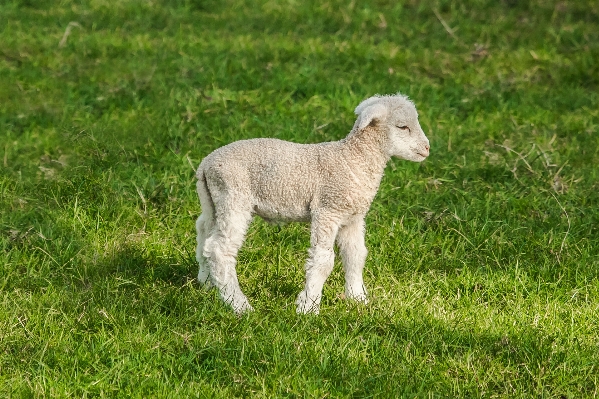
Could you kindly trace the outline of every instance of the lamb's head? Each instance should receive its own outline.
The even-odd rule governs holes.
[[[370,125],[376,125],[377,130],[384,132],[388,135],[389,148],[388,149],[389,155],[416,162],[422,162],[429,154],[430,144],[419,123],[415,105],[405,96],[398,93],[397,95],[381,96],[377,95],[365,100],[356,107],[355,112],[358,116],[357,127],[363,129]]]

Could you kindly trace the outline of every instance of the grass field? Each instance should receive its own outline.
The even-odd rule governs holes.
[[[596,398],[599,394],[599,10],[597,1],[426,1],[72,0],[3,0],[0,11],[0,397],[30,398],[151,397],[325,397]],[[399,91],[410,96],[419,108],[421,123],[431,142],[431,155],[422,165],[392,159],[367,219],[368,257],[365,278],[372,302],[364,307],[342,300],[343,278],[339,263],[325,286],[321,316],[296,316],[294,300],[301,287],[309,237],[306,225],[272,226],[256,219],[239,256],[240,281],[256,312],[238,319],[213,293],[200,291],[196,283],[194,222],[200,212],[193,171],[205,154],[234,140],[256,137],[276,137],[303,143],[337,140],[347,135],[354,122],[353,108],[367,96]]]

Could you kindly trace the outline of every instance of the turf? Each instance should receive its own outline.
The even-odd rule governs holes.
[[[387,1],[79,0],[5,0],[0,5],[0,397],[216,397],[471,397],[591,398],[599,396],[599,63],[599,9],[595,1]],[[431,157],[421,164],[392,160],[367,219],[368,258],[365,279],[372,300],[366,307],[342,300],[343,278],[339,263],[325,286],[321,316],[296,316],[294,300],[301,287],[309,237],[306,225],[272,226],[256,219],[239,256],[240,281],[256,312],[240,318],[195,283],[194,222],[200,212],[193,171],[205,154],[233,140],[255,137],[276,137],[302,143],[338,140],[348,133],[354,121],[353,108],[370,94],[400,92],[409,95],[418,106],[422,126],[431,142]]]

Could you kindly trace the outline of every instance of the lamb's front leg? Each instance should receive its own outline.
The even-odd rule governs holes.
[[[337,243],[339,247],[345,273],[345,289],[346,297],[352,299],[365,303],[368,302],[365,288],[363,280],[363,270],[368,252],[364,242],[365,227],[364,218],[360,216],[351,221],[348,225],[343,226],[339,231],[337,238]]]
[[[311,228],[311,247],[309,250],[309,256],[305,266],[306,272],[306,277],[305,288],[298,296],[296,301],[297,307],[297,313],[311,313],[318,314],[322,295],[323,285],[333,269],[334,263],[334,243],[338,230],[339,225],[337,220],[329,215],[320,215],[313,216]]]

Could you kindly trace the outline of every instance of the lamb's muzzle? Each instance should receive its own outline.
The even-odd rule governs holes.
[[[200,198],[202,213],[196,222],[197,238],[196,257],[200,266],[197,280],[207,288],[216,287],[222,297],[238,314],[253,309],[239,286],[235,268],[237,254],[244,240],[247,229],[255,214],[269,221],[298,221],[311,222],[311,245],[306,263],[306,276],[305,287],[296,300],[298,313],[319,312],[323,286],[334,266],[334,244],[337,243],[344,266],[346,297],[366,303],[367,295],[362,276],[367,252],[364,242],[364,218],[378,189],[386,165],[391,156],[421,163],[429,155],[430,145],[419,123],[415,106],[406,96],[398,95],[374,96],[360,103],[354,112],[358,115],[355,125],[348,136],[340,141],[305,145],[273,139],[257,139],[238,141],[215,150],[202,161],[197,172],[197,190]]]

